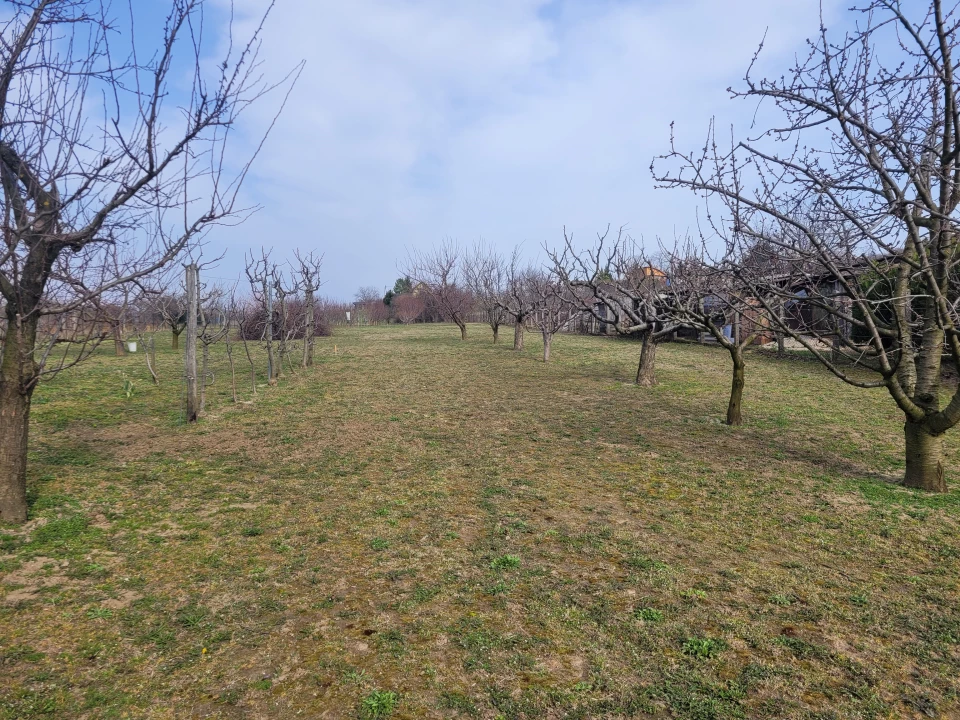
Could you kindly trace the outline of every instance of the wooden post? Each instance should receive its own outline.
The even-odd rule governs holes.
[[[187,296],[187,307],[185,351],[184,360],[187,391],[186,408],[187,422],[197,422],[199,407],[196,346],[197,340],[198,289],[198,267],[192,263],[186,267],[186,274],[185,281]]]

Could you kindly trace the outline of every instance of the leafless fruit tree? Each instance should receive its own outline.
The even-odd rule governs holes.
[[[143,55],[145,35],[114,32],[116,25],[135,11],[133,2],[115,22],[109,5],[91,0],[31,0],[8,4],[0,29],[0,181],[3,187],[3,245],[0,254],[0,293],[7,330],[0,353],[0,519],[21,522],[26,519],[26,469],[28,420],[32,394],[38,382],[64,366],[46,363],[50,355],[36,344],[41,317],[71,313],[108,290],[147,276],[169,263],[209,225],[237,216],[236,197],[249,163],[232,172],[225,164],[224,145],[241,113],[271,88],[264,84],[258,62],[259,29],[246,44],[231,43],[217,61],[209,62],[210,50],[201,40],[203,0],[182,0],[172,3],[157,50]],[[123,246],[124,264],[117,269],[103,259],[110,247]],[[67,356],[67,364],[84,359],[83,344]],[[131,43],[127,50],[117,46],[118,35]]]
[[[514,320],[514,350],[519,351],[523,350],[525,326],[538,306],[538,299],[531,290],[532,285],[531,280],[538,271],[531,265],[524,265],[521,258],[520,247],[515,247],[505,268],[504,290],[501,301],[502,307],[506,314]]]
[[[542,270],[527,275],[528,291],[534,302],[534,308],[530,317],[533,325],[540,330],[543,341],[543,362],[550,361],[553,336],[562,329],[571,318],[570,304],[565,297],[565,287],[561,279],[548,271]]]
[[[316,323],[315,313],[317,300],[315,294],[321,285],[319,278],[323,255],[316,256],[313,251],[306,254],[295,251],[296,266],[295,271],[304,294],[304,339],[302,364],[304,368],[312,366],[314,361],[314,339]]]
[[[670,297],[666,292],[667,278],[657,263],[648,258],[641,247],[620,228],[615,239],[611,239],[609,224],[605,232],[597,234],[597,244],[582,251],[575,249],[571,235],[564,228],[564,249],[559,253],[548,249],[554,271],[563,282],[572,303],[583,313],[590,315],[603,325],[612,326],[619,335],[638,335],[641,339],[641,352],[636,375],[636,385],[651,386],[656,384],[655,366],[656,350],[659,343],[671,337],[681,325],[680,321],[671,314],[668,304]]]
[[[954,391],[944,407],[941,403],[943,357],[960,369],[956,273],[958,257],[957,209],[960,202],[960,106],[953,54],[957,46],[957,9],[938,0],[908,5],[894,0],[872,0],[856,10],[859,25],[842,38],[829,35],[825,28],[809,44],[809,52],[781,77],[759,80],[748,70],[743,88],[731,91],[734,97],[765,103],[781,114],[783,121],[755,139],[731,143],[730,149],[719,149],[712,129],[701,151],[686,153],[675,149],[654,163],[653,173],[660,187],[684,187],[720,204],[710,212],[713,224],[732,246],[765,242],[812,280],[806,286],[751,272],[751,283],[788,303],[803,303],[828,316],[816,327],[801,328],[785,320],[778,327],[801,343],[840,379],[859,387],[885,387],[905,418],[906,486],[945,492],[942,436],[960,420],[960,391]],[[827,352],[817,338],[822,334],[834,349]],[[862,368],[875,374],[865,378]]]
[[[175,350],[179,349],[179,338],[186,326],[187,313],[185,292],[181,289],[176,292],[165,291],[156,296],[153,301],[155,309],[165,325],[171,332],[171,347]],[[183,281],[179,277],[175,280],[170,279],[181,286]],[[178,268],[178,275],[182,275],[182,269]]]
[[[274,300],[274,275],[275,265],[270,258],[270,252],[263,249],[258,257],[251,251],[247,259],[246,272],[253,299],[258,308],[250,313],[245,327],[258,332],[260,340],[264,343],[267,359],[267,380],[270,385],[275,384],[279,371],[274,354],[274,338],[276,323]],[[260,324],[255,320],[258,316],[263,319]]]
[[[398,321],[405,324],[415,322],[423,313],[425,309],[425,304],[423,298],[419,294],[411,292],[406,292],[393,297],[391,306]]]
[[[207,388],[215,382],[215,378],[209,368],[209,355],[211,347],[227,338],[231,330],[231,317],[228,311],[227,291],[217,285],[206,287],[201,284],[198,289],[200,296],[197,329],[197,337],[201,345],[201,364],[199,374],[199,412],[205,411]]]
[[[404,274],[410,277],[416,289],[429,295],[444,319],[454,322],[460,328],[462,341],[467,339],[466,315],[474,308],[474,300],[466,285],[463,270],[465,255],[463,250],[454,240],[448,239],[427,251],[408,251]]]
[[[294,370],[291,358],[295,338],[301,335],[303,330],[302,324],[303,316],[294,313],[290,298],[296,298],[301,289],[294,273],[285,273],[281,267],[273,266],[272,279],[276,300],[276,315],[277,321],[275,327],[278,337],[278,361],[276,374],[278,378],[282,376],[284,360],[286,360],[290,371]]]
[[[729,425],[742,425],[742,402],[745,379],[746,358],[744,352],[768,326],[762,304],[748,294],[721,262],[712,262],[703,247],[688,240],[663,253],[667,260],[665,270],[669,283],[664,285],[664,305],[676,326],[685,326],[708,335],[730,354],[732,369],[731,388],[725,422]]]
[[[475,301],[475,305],[481,310],[493,333],[493,343],[498,341],[499,329],[509,316],[503,305],[506,289],[507,268],[503,257],[490,245],[478,241],[470,251],[464,254],[463,273],[466,284]]]

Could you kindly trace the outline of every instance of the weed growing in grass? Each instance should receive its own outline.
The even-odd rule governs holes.
[[[681,648],[683,653],[697,658],[706,659],[715,657],[728,646],[722,639],[706,637],[691,637],[684,641]]]
[[[493,560],[490,564],[491,569],[496,570],[505,570],[518,568],[521,563],[521,559],[515,555],[503,555]]]
[[[394,711],[399,701],[398,695],[391,691],[383,691],[374,689],[362,700],[360,708],[360,716],[361,720],[376,720],[389,717]]]
[[[381,551],[387,549],[390,545],[388,541],[384,539],[380,538],[374,538],[370,543],[371,548],[376,551]]]
[[[664,617],[664,613],[662,611],[648,607],[643,607],[635,609],[635,616],[639,619],[645,622],[654,623],[662,621]]]

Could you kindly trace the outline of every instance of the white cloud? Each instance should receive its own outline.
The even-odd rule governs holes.
[[[545,2],[541,0],[353,0],[346,2],[280,0],[268,23],[263,51],[266,72],[276,78],[304,57],[308,63],[246,191],[266,208],[245,225],[213,236],[231,249],[221,273],[238,270],[245,246],[275,245],[278,258],[298,247],[316,247],[325,252],[329,294],[349,297],[359,285],[392,285],[404,246],[427,245],[449,235],[468,242],[482,236],[506,248],[524,240],[534,255],[540,242],[556,240],[564,223],[580,234],[627,221],[636,235],[668,234],[695,224],[694,205],[689,195],[653,190],[648,169],[652,156],[666,149],[672,119],[685,148],[701,144],[710,116],[746,129],[755,108],[729,101],[725,88],[738,82],[765,30],[768,35],[761,68],[778,74],[820,25],[818,0],[755,1],[683,0],[672,2]],[[238,0],[239,35],[263,5],[262,0]],[[249,142],[266,123],[273,108],[262,103],[249,118]]]

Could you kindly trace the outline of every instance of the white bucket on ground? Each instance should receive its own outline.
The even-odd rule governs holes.
[[[137,342],[133,341],[128,341],[127,343],[127,347],[129,352],[134,353],[137,351]]]

